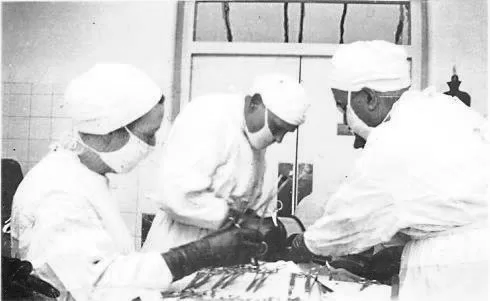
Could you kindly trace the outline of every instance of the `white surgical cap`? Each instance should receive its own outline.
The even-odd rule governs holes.
[[[269,74],[267,75],[261,76],[256,79],[250,92],[251,96],[257,93],[261,95],[264,106],[287,123],[294,125],[301,125],[305,120],[307,111],[309,104],[304,88],[293,78],[280,74]]]
[[[73,119],[75,130],[85,133],[104,135],[127,125],[150,111],[161,99],[162,93],[159,87],[144,73],[131,65],[121,64],[97,64],[88,71],[71,81],[66,91],[65,99],[68,104],[70,114]]]
[[[380,41],[362,41],[340,45],[337,51],[332,58],[332,69],[329,78],[329,84],[331,88],[347,91],[358,91],[365,87],[373,89],[380,92],[395,91],[408,87],[411,83],[410,74],[410,66],[407,59],[408,55],[403,47],[389,42]]]

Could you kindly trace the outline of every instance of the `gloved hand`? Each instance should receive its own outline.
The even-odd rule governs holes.
[[[228,266],[248,263],[252,257],[256,256],[261,247],[261,243],[263,239],[262,235],[256,230],[238,228],[233,225],[230,225],[225,228],[220,229],[201,239],[170,250],[162,255],[172,273],[174,281],[192,273],[202,268],[217,266]]]
[[[51,298],[56,298],[60,296],[60,292],[54,287],[48,283],[32,275],[31,275],[33,267],[31,263],[27,261],[22,261],[18,259],[5,257],[2,256],[2,298],[24,298],[34,296],[34,293],[38,293]]]
[[[392,246],[384,249],[373,255],[370,261],[369,265],[368,272],[365,277],[370,279],[374,279],[387,284],[391,282],[392,277],[398,275],[400,270],[401,257],[402,255],[404,246]]]
[[[280,220],[276,220],[278,225],[276,227],[271,217],[264,218],[261,224],[260,219],[262,218],[257,215],[254,211],[249,209],[245,213],[241,220],[238,221],[238,225],[242,228],[246,229],[259,230],[264,240],[267,244],[267,251],[256,258],[266,260],[271,260],[275,258],[278,252],[282,251],[286,246],[287,233],[285,228],[283,224]]]
[[[329,262],[330,266],[331,266],[337,269],[344,269],[356,275],[366,278],[369,271],[369,259],[361,254],[356,254],[352,255],[348,255],[339,257],[332,258]]]
[[[285,249],[279,254],[278,259],[288,261],[292,261],[296,263],[311,262],[316,256],[306,247],[303,234],[292,234],[287,240],[287,245]]]

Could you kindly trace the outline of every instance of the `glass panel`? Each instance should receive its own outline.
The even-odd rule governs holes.
[[[343,4],[332,4],[312,3],[306,5],[305,9],[304,32],[303,37],[304,35],[303,43],[339,43],[340,35],[340,24],[343,8]]]
[[[229,9],[227,15],[225,9],[222,3],[198,3],[197,7],[196,22],[196,30],[195,41],[227,41],[227,30],[231,32],[232,41],[237,42],[284,42],[284,29],[283,25],[284,13],[284,3],[233,3],[227,3]],[[227,29],[226,22],[226,17],[228,17],[229,23],[229,29]]]
[[[245,3],[230,3],[230,15],[231,23],[234,33],[234,40],[239,41],[270,42],[283,42],[283,4],[277,3],[257,3],[253,4]]]
[[[300,27],[300,7],[301,7],[300,3],[288,3],[287,9],[288,13],[287,25],[288,35],[288,42],[290,43],[294,43],[298,42],[299,31]],[[284,24],[283,27],[284,29]]]
[[[195,41],[203,41],[264,42],[339,43],[341,36],[340,32],[342,15],[344,10],[344,4],[334,3],[276,3],[205,2],[197,3],[196,16]],[[410,44],[410,17],[408,1],[406,4],[370,4],[348,3],[343,27],[344,29],[343,42],[347,43],[359,40],[366,40],[381,39],[393,42],[397,42],[405,45]],[[302,16],[302,5],[304,8]]]
[[[226,41],[226,28],[225,23],[223,18],[222,7],[222,3],[198,3],[196,10],[195,29],[195,33],[194,41],[211,41],[222,42]]]
[[[345,24],[344,43],[348,43],[360,40],[370,40],[379,39],[391,42],[395,42],[395,35],[398,26],[400,14],[400,4],[349,4],[347,10]],[[407,11],[404,10],[403,38],[400,40],[400,44],[409,44],[408,37],[409,36]]]

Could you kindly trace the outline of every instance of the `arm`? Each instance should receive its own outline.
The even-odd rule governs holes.
[[[115,249],[113,242],[101,226],[95,212],[81,199],[59,194],[50,198],[38,216],[34,232],[35,237],[31,243],[29,252],[38,254],[37,259],[43,258],[55,278],[78,300],[88,300],[92,298],[96,300],[131,300],[146,291],[160,292],[167,289],[170,283],[205,267],[233,265],[246,263],[258,250],[263,237],[256,231],[231,227],[220,230],[206,237],[171,250],[162,254],[154,252],[148,253],[139,253],[135,252],[123,254]],[[56,217],[54,211],[59,212]]]
[[[172,216],[174,220],[190,225],[211,229],[217,229],[222,223],[228,212],[227,199],[218,196],[212,189],[215,173],[226,162],[230,135],[227,128],[223,128],[223,123],[217,118],[210,118],[202,115],[206,112],[191,112],[183,112],[182,118],[178,120],[172,129],[164,156],[160,176],[162,180],[162,189],[157,201],[162,209]]]
[[[403,169],[404,160],[400,160],[395,153],[383,145],[376,149],[365,150],[357,162],[352,172],[346,180],[327,202],[323,216],[319,219],[302,234],[297,236],[292,242],[291,252],[293,257],[308,261],[315,255],[322,256],[341,256],[351,254],[358,254],[376,245],[390,240],[398,231],[406,226],[406,222],[401,213],[405,210],[396,201],[392,191],[401,185],[406,188],[407,182],[402,179],[397,178],[397,174]]]
[[[165,262],[159,253],[123,253],[116,249],[114,242],[102,225],[97,214],[85,199],[63,193],[52,193],[39,208],[27,251],[27,259],[31,261],[37,270],[50,278],[56,279],[78,300],[88,300],[93,294],[104,296],[104,301],[124,290],[124,296],[129,298],[133,293],[136,298],[139,290],[146,289],[165,290],[172,281],[172,276]]]
[[[389,241],[401,227],[393,197],[381,187],[379,182],[355,176],[344,184],[330,200],[331,204],[327,205],[324,215],[304,232],[304,241],[307,248],[315,254],[326,256],[338,256],[360,253],[379,243]]]

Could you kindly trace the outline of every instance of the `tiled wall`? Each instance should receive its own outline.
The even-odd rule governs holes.
[[[63,96],[62,87],[52,84],[44,84],[3,82],[3,87],[2,110],[2,158],[8,157],[13,158],[20,162],[23,169],[24,174],[48,152],[50,143],[60,137],[63,131],[67,130],[71,130],[72,122],[67,116],[66,108],[63,104]]]
[[[10,82],[3,82],[2,111],[2,158],[13,158],[21,164],[24,175],[49,152],[49,145],[58,139],[64,132],[72,130],[72,121],[67,115],[66,107],[63,102],[64,86],[56,84],[45,84]],[[158,169],[160,152],[156,151],[131,173],[123,175],[115,175],[111,177],[111,190],[120,205],[120,211],[134,239],[137,249],[141,247],[142,225],[142,213],[155,213],[157,207],[146,196],[159,183],[155,175]]]

